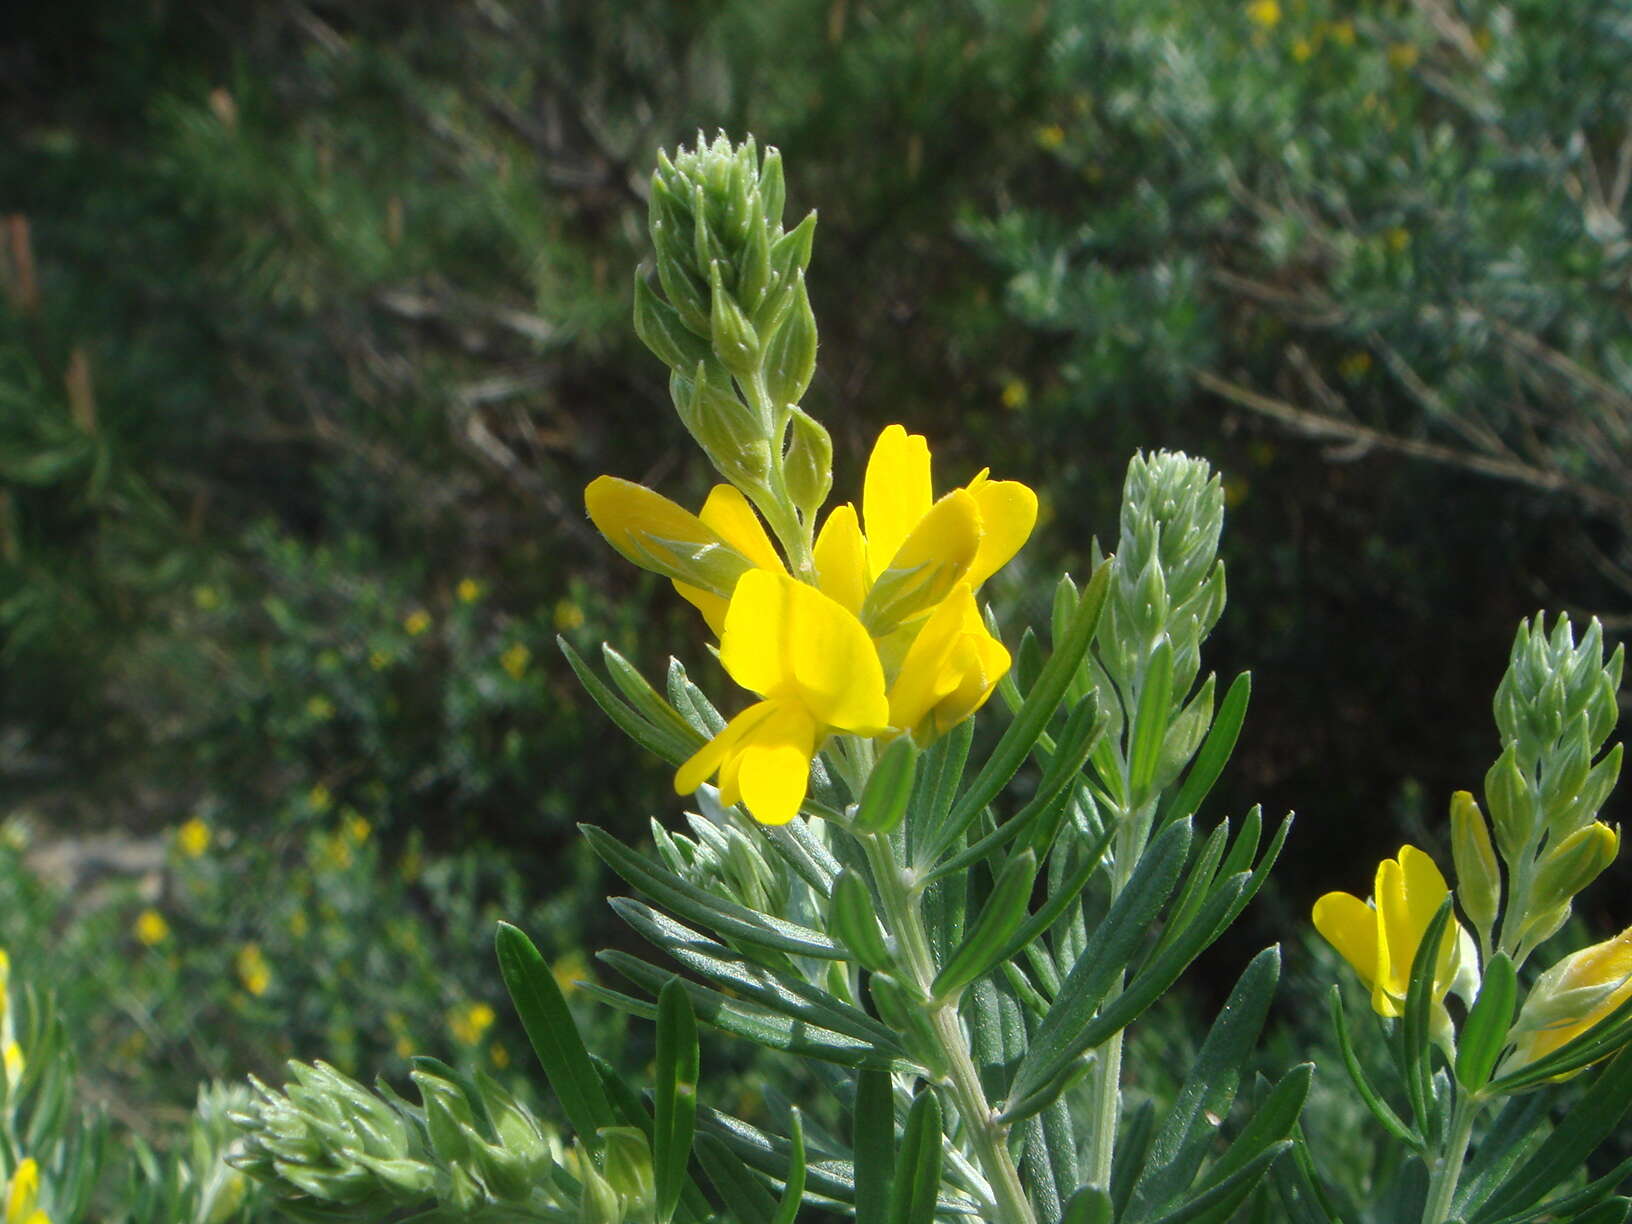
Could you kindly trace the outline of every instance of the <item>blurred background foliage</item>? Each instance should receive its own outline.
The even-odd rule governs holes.
[[[586,480],[608,471],[701,501],[706,475],[670,413],[663,373],[630,326],[631,281],[645,251],[645,179],[657,151],[719,127],[783,150],[791,214],[820,212],[810,288],[824,346],[807,407],[834,431],[844,490],[879,427],[896,420],[928,434],[960,480],[981,464],[1040,489],[1045,527],[992,593],[1008,625],[1041,616],[1059,564],[1084,568],[1093,536],[1111,533],[1122,468],[1133,447],[1179,446],[1206,455],[1227,474],[1231,598],[1211,665],[1256,672],[1255,703],[1218,812],[1255,800],[1303,813],[1281,880],[1220,957],[1301,928],[1311,898],[1442,818],[1450,791],[1476,782],[1493,744],[1487,705],[1518,618],[1545,604],[1625,628],[1632,593],[1631,12],[1615,0],[1263,0],[1219,5],[1167,0],[833,0],[817,5],[695,0],[117,4],[14,5],[0,54],[0,785],[11,820],[0,939],[54,960],[69,988],[64,1010],[98,1045],[86,1062],[128,1108],[191,1105],[194,1081],[320,1054],[365,1077],[408,1049],[496,1061],[507,1018],[470,1041],[472,1008],[497,1003],[486,945],[497,913],[530,925],[570,978],[611,929],[572,824],[588,817],[631,833],[649,813],[677,814],[665,777],[600,725],[552,644],[558,632],[586,651],[605,638],[653,673],[671,651],[708,676],[699,625],[599,543],[580,510]]]

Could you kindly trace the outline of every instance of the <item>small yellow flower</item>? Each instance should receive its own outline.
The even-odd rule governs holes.
[[[570,632],[579,628],[585,623],[585,613],[579,605],[569,598],[563,598],[555,604],[553,615],[554,627],[560,632]]]
[[[258,997],[265,994],[271,983],[270,969],[258,944],[251,942],[243,945],[235,956],[235,968],[240,981],[246,991],[250,994]]]
[[[209,825],[200,818],[194,817],[183,823],[178,829],[176,835],[177,843],[183,854],[190,858],[198,858],[207,852],[212,840],[212,831]]]
[[[1407,249],[1411,241],[1411,236],[1408,230],[1400,226],[1395,226],[1384,232],[1384,239],[1391,252],[1401,253]]]
[[[514,643],[502,653],[500,660],[503,670],[514,679],[519,679],[525,674],[531,658],[530,649],[523,643]]]
[[[735,681],[765,698],[733,718],[726,728],[682,765],[674,780],[677,793],[687,795],[718,773],[721,800],[728,806],[742,801],[762,824],[785,824],[798,812],[807,792],[811,761],[830,728],[871,736],[884,731],[890,718],[882,669],[872,642],[859,620],[836,600],[785,575],[756,569],[743,575],[727,608],[719,658]]]
[[[1308,39],[1298,38],[1292,43],[1290,51],[1293,59],[1300,64],[1306,62],[1314,55],[1314,46]]]
[[[471,604],[477,601],[483,592],[481,586],[474,578],[466,577],[459,582],[456,589],[457,597],[461,603]]]
[[[354,811],[345,816],[344,825],[344,832],[351,841],[360,846],[367,841],[372,831],[372,825],[367,819]]]
[[[3,1065],[7,1083],[15,1086],[22,1078],[26,1069],[26,1059],[22,1049],[16,1040],[7,1040],[0,1054],[0,1061]]]
[[[571,950],[555,961],[551,967],[553,977],[563,995],[570,995],[579,988],[578,983],[591,980],[592,976],[589,966],[580,952]]]
[[[406,1033],[397,1037],[394,1044],[395,1051],[399,1057],[406,1059],[413,1055],[415,1048],[413,1041]]]
[[[402,856],[398,866],[399,875],[406,882],[411,883],[416,882],[423,870],[424,864],[422,854],[416,845],[408,849]]]
[[[328,811],[332,804],[332,795],[328,787],[320,782],[312,786],[307,795],[307,804],[315,812],[320,814]]]
[[[1345,354],[1338,362],[1338,372],[1343,378],[1352,382],[1363,378],[1371,369],[1373,362],[1371,354],[1363,350],[1358,350]]]
[[[1395,43],[1388,48],[1387,57],[1389,64],[1398,71],[1409,71],[1417,64],[1420,54],[1419,49],[1414,44],[1406,43]]]
[[[1226,476],[1223,480],[1222,485],[1227,508],[1234,508],[1245,502],[1250,494],[1251,485],[1249,480],[1244,477],[1234,476]]]
[[[1428,854],[1409,844],[1402,846],[1397,859],[1385,859],[1377,869],[1372,901],[1368,902],[1346,893],[1330,892],[1316,902],[1312,916],[1316,929],[1344,957],[1372,993],[1372,1007],[1380,1016],[1396,1017],[1402,1014],[1412,965],[1423,936],[1449,891],[1443,875]],[[1432,997],[1441,1001],[1457,977],[1463,952],[1461,927],[1453,919],[1446,931],[1435,969]]]
[[[1344,20],[1332,24],[1329,28],[1330,36],[1335,43],[1345,47],[1352,47],[1356,40],[1356,30],[1353,22],[1349,20]]]
[[[219,607],[221,600],[219,592],[213,587],[202,585],[194,588],[193,595],[195,606],[202,611],[212,611]]]
[[[1063,145],[1066,139],[1064,128],[1057,124],[1048,124],[1037,127],[1034,132],[1034,138],[1038,146],[1049,151],[1057,150]]]
[[[450,1031],[456,1040],[462,1044],[472,1046],[479,1044],[496,1019],[495,1011],[486,1002],[473,1002],[454,1009],[449,1014],[448,1020]]]
[[[1591,1000],[1589,1008],[1577,1014],[1568,1014],[1538,1028],[1531,1028],[1520,1037],[1507,1070],[1514,1070],[1544,1057],[1600,1022],[1632,995],[1632,927],[1611,939],[1570,954],[1540,975],[1529,994],[1518,1025],[1524,1030],[1526,1016],[1538,1014],[1571,991],[1574,997]]]
[[[430,614],[423,609],[417,609],[404,618],[403,627],[410,636],[416,637],[423,634],[430,629],[432,622]]]
[[[489,1048],[489,1056],[496,1069],[504,1070],[510,1066],[511,1058],[507,1048],[502,1042],[494,1041]]]
[[[158,911],[150,908],[142,911],[134,925],[135,936],[141,943],[149,947],[154,947],[168,939],[170,931],[167,921]]]
[[[343,871],[352,866],[354,857],[351,843],[344,834],[337,833],[333,835],[318,834],[314,840],[320,864],[334,870]]]
[[[1246,7],[1247,17],[1255,24],[1264,29],[1273,28],[1281,21],[1282,11],[1278,0],[1253,0]]]
[[[38,1207],[39,1189],[39,1171],[37,1162],[30,1156],[19,1163],[11,1178],[6,1192],[4,1224],[51,1224],[46,1212]]]
[[[391,656],[386,652],[377,648],[370,651],[369,658],[369,666],[376,671],[382,671],[391,663]]]
[[[332,701],[326,696],[318,694],[310,697],[306,704],[306,712],[313,719],[319,721],[326,721],[335,715],[335,707]]]
[[[302,939],[308,934],[310,927],[309,919],[304,910],[297,909],[291,912],[287,920],[287,924],[291,935],[297,939]]]
[[[1018,378],[1011,378],[1005,381],[1000,394],[1001,402],[1006,409],[1015,410],[1025,406],[1029,398],[1029,393],[1026,383]]]

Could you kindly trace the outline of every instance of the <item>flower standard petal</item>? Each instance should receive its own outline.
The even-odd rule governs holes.
[[[882,570],[878,571],[861,609],[861,619],[873,633],[880,635],[941,602],[967,574],[980,546],[980,508],[974,497],[960,488],[938,501],[921,519]],[[873,557],[874,541],[869,537],[869,558]]]
[[[872,576],[876,578],[931,507],[933,500],[930,451],[924,436],[910,435],[898,424],[888,426],[880,435],[870,457],[864,480],[862,514],[868,541]]]
[[[820,589],[852,612],[859,614],[870,583],[867,561],[867,542],[862,534],[854,505],[845,504],[832,509],[816,538],[813,554]]]
[[[982,475],[968,485],[968,491],[978,503],[981,513],[981,538],[978,552],[968,571],[967,579],[972,588],[977,588],[1016,554],[1029,537],[1036,523],[1038,504],[1036,494],[1026,485],[1013,481],[989,481]]]

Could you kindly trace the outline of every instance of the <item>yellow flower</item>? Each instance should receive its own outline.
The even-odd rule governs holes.
[[[814,554],[820,588],[859,616],[877,637],[929,611],[962,582],[974,590],[1013,557],[1034,529],[1038,501],[1032,490],[1017,481],[991,481],[984,469],[965,487],[934,500],[931,459],[926,439],[894,424],[882,431],[871,454],[864,479],[861,515],[848,503],[832,510],[816,539]]]
[[[514,679],[520,679],[526,670],[531,658],[531,652],[525,644],[515,642],[502,653],[500,659],[501,665],[505,672]]]
[[[987,630],[968,584],[961,584],[936,609],[912,642],[888,695],[891,726],[910,732],[922,743],[934,739],[980,709],[1010,665],[1010,654]]]
[[[297,939],[303,938],[308,934],[310,927],[309,920],[304,910],[297,909],[291,912],[287,920],[287,924],[291,935]]]
[[[384,670],[390,663],[390,657],[385,651],[378,649],[372,649],[369,655],[369,663],[371,668],[376,671]]]
[[[371,834],[372,828],[371,823],[364,817],[354,811],[347,813],[344,822],[344,832],[355,844],[360,845],[366,842]]]
[[[489,1056],[495,1068],[503,1070],[509,1067],[511,1060],[507,1047],[503,1043],[496,1041],[491,1044],[489,1051]]]
[[[591,971],[582,954],[577,951],[571,951],[556,960],[551,967],[552,976],[563,995],[568,995],[579,989],[578,982],[591,980]]]
[[[7,1040],[0,1052],[0,1061],[3,1065],[7,1083],[14,1086],[21,1080],[26,1068],[26,1059],[19,1043],[14,1040]]]
[[[414,1043],[407,1034],[397,1036],[394,1047],[399,1057],[408,1058],[414,1053]]]
[[[425,633],[431,626],[432,622],[430,614],[423,609],[416,609],[405,618],[403,625],[406,632],[411,636],[419,636]]]
[[[474,603],[480,598],[482,591],[481,585],[473,578],[467,577],[458,582],[456,590],[457,597],[461,603],[469,604]]]
[[[1059,124],[1049,124],[1040,126],[1034,130],[1034,139],[1041,148],[1051,151],[1060,148],[1067,138],[1064,130]]]
[[[38,1207],[39,1187],[39,1169],[36,1161],[31,1157],[21,1160],[12,1176],[6,1194],[4,1224],[51,1224],[46,1212]]]
[[[1350,20],[1344,20],[1332,24],[1329,29],[1333,41],[1344,47],[1352,47],[1356,40],[1356,33],[1354,23]]]
[[[462,1044],[474,1046],[479,1043],[497,1018],[491,1006],[484,1002],[474,1002],[456,1008],[449,1013],[449,1026],[451,1034]]]
[[[1253,0],[1247,6],[1246,11],[1249,18],[1253,23],[1264,29],[1272,28],[1280,22],[1282,14],[1278,0]]]
[[[152,908],[143,910],[134,924],[134,933],[139,941],[150,948],[163,942],[169,937],[170,929],[163,915]]]
[[[1396,859],[1385,859],[1377,869],[1373,898],[1369,903],[1345,892],[1328,893],[1316,902],[1312,916],[1316,929],[1350,963],[1372,994],[1372,1007],[1380,1016],[1401,1016],[1412,964],[1426,929],[1449,892],[1444,877],[1429,855],[1414,846],[1404,845]],[[1441,1001],[1456,978],[1461,958],[1461,928],[1453,921],[1446,931],[1434,973],[1433,998]]]
[[[239,978],[245,990],[255,996],[262,996],[269,987],[271,980],[270,969],[258,944],[251,942],[242,946],[235,957],[235,967]]]
[[[1295,62],[1302,63],[1307,61],[1314,55],[1314,45],[1307,39],[1299,38],[1292,43],[1291,54]]]
[[[212,838],[212,831],[207,823],[195,817],[186,821],[178,828],[176,836],[178,846],[187,857],[194,858],[201,857],[209,848]]]
[[[1415,45],[1408,43],[1398,43],[1388,47],[1387,58],[1391,66],[1400,71],[1408,71],[1415,66],[1419,58],[1419,50]]]
[[[1632,926],[1613,938],[1568,955],[1539,976],[1528,997],[1518,1027],[1525,1028],[1525,1015],[1538,1016],[1545,1010],[1558,1010],[1566,992],[1573,992],[1569,998],[1582,1000],[1587,1006],[1578,1011],[1565,1007],[1563,1016],[1551,1017],[1521,1035],[1507,1070],[1513,1070],[1540,1059],[1596,1025],[1632,995]]]
[[[1029,398],[1029,391],[1026,383],[1018,378],[1010,378],[1004,384],[1001,390],[1000,398],[1004,407],[1011,410],[1019,409],[1027,403]]]
[[[678,794],[691,794],[708,778],[718,773],[721,801],[728,805],[742,802],[761,823],[782,824],[792,819],[805,799],[812,758],[830,729],[869,735],[881,734],[890,721],[882,668],[870,638],[856,617],[833,598],[782,573],[753,570],[742,576],[730,601],[721,636],[720,661],[735,681],[765,698],[733,718],[721,732],[680,767],[674,783]]]
[[[332,805],[332,795],[327,786],[320,782],[312,786],[307,795],[307,801],[312,810],[318,813],[326,812]]]
[[[1363,350],[1355,350],[1346,354],[1339,360],[1338,369],[1341,376],[1350,381],[1358,380],[1368,373],[1373,364],[1371,354]]]
[[[201,611],[212,611],[219,607],[221,600],[219,592],[213,587],[202,585],[194,588],[193,594],[195,605]]]
[[[335,708],[331,700],[320,693],[309,698],[306,704],[306,710],[309,716],[318,721],[325,721],[334,716]]]
[[[1390,250],[1395,253],[1401,253],[1410,245],[1411,235],[1404,227],[1395,226],[1384,232],[1385,241]]]
[[[577,603],[568,598],[561,598],[554,607],[553,622],[558,632],[568,632],[580,628],[585,622],[585,613]]]

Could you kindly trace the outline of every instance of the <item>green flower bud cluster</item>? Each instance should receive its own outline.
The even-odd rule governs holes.
[[[1198,674],[1201,643],[1217,621],[1225,604],[1224,566],[1216,559],[1225,508],[1221,481],[1206,461],[1166,451],[1133,457],[1126,474],[1119,536],[1101,636],[1105,666],[1124,691],[1134,684],[1152,651],[1165,636],[1172,650],[1172,694],[1182,699]]]
[[[1618,720],[1617,694],[1624,656],[1620,648],[1605,662],[1601,625],[1594,619],[1577,643],[1568,617],[1561,614],[1548,634],[1540,617],[1520,624],[1506,673],[1497,690],[1493,710],[1504,750],[1485,776],[1484,795],[1490,828],[1471,796],[1459,795],[1452,804],[1453,849],[1458,867],[1458,895],[1469,918],[1488,942],[1499,884],[1491,840],[1508,868],[1510,893],[1502,924],[1501,946],[1519,960],[1567,921],[1574,897],[1612,863],[1619,850],[1619,832],[1595,820],[1619,776],[1622,745],[1603,749]]]
[[[748,833],[738,824],[712,821],[703,816],[688,814],[687,820],[697,839],[669,833],[655,818],[651,823],[654,844],[669,869],[706,891],[758,911],[776,914],[789,912],[789,890],[785,872],[775,869],[763,855],[762,835]]]
[[[808,552],[811,520],[831,487],[832,444],[824,428],[796,407],[813,377],[818,335],[805,284],[815,225],[813,212],[791,231],[783,231],[784,186],[780,154],[769,148],[761,158],[752,139],[734,147],[723,134],[707,145],[700,134],[695,149],[660,156],[649,196],[649,225],[656,253],[656,286],[646,271],[637,274],[634,315],[639,337],[671,368],[670,391],[681,420],[721,474],[752,498],[796,557]]]
[[[448,1067],[420,1058],[412,1076],[423,1104],[415,1107],[382,1084],[376,1094],[326,1064],[288,1063],[293,1079],[280,1093],[251,1077],[254,1100],[230,1116],[244,1136],[244,1149],[231,1157],[232,1165],[290,1198],[287,1207],[310,1219],[378,1220],[410,1207],[425,1211],[424,1219],[463,1219],[485,1208],[533,1209],[576,1206],[575,1197],[563,1195],[555,1175],[562,1154],[558,1139],[496,1083],[479,1072],[474,1082],[460,1082]]]

